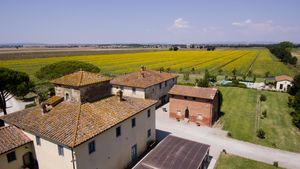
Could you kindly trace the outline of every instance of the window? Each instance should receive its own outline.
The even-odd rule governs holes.
[[[167,87],[167,81],[165,81],[165,87]]]
[[[64,147],[62,145],[58,145],[58,152],[59,156],[64,156]]]
[[[131,120],[132,124],[132,127],[133,129],[136,125],[136,119],[134,118]]]
[[[194,98],[193,96],[193,100],[196,100],[195,96]]]
[[[124,88],[124,86],[120,86],[120,89],[123,90]]]
[[[184,96],[184,99],[187,99],[187,96]]]
[[[121,135],[121,126],[118,126],[116,129],[116,137],[122,136]]]
[[[90,154],[91,154],[96,151],[95,146],[95,141],[94,140],[88,143],[89,153]]]
[[[136,88],[134,86],[132,89],[133,94],[137,93],[136,92]]]
[[[162,88],[162,84],[160,82],[159,86],[160,90]]]
[[[283,89],[283,84],[280,84],[280,89]]]
[[[41,144],[41,140],[39,136],[36,136],[36,144],[40,146]]]
[[[66,93],[66,97],[65,95],[67,101],[69,101],[70,98],[68,93]]]
[[[148,129],[147,134],[148,139],[151,135],[151,129]]]
[[[149,118],[151,116],[151,112],[150,108],[147,112],[147,117]]]
[[[16,155],[14,150],[13,152],[11,152],[6,155],[7,157],[7,159],[8,163],[13,161],[16,160]]]

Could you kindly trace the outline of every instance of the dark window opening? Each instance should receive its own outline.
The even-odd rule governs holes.
[[[64,147],[62,145],[58,145],[58,152],[59,156],[64,156]]]
[[[134,86],[132,89],[133,94],[134,93],[136,93],[136,88]]]
[[[136,119],[134,117],[132,120],[132,127],[133,129],[136,125]]]
[[[11,152],[6,155],[7,157],[7,159],[8,163],[9,163],[16,160],[16,155],[14,150],[13,152]]]
[[[118,126],[116,129],[116,137],[122,136],[121,135],[121,126]]]
[[[167,87],[167,81],[165,81],[165,87]]]
[[[159,86],[160,90],[162,88],[162,84],[160,82]]]
[[[151,135],[151,129],[148,129],[147,134],[148,139]]]
[[[95,141],[90,141],[92,142],[89,142],[88,146],[89,150],[89,154],[90,154],[96,151],[95,146]]]
[[[193,100],[196,100],[195,96],[194,98],[193,96]]]
[[[184,96],[184,99],[187,99],[187,96]]]
[[[41,144],[41,140],[39,136],[36,136],[36,144],[40,146]]]
[[[151,116],[151,112],[150,108],[147,112],[147,117],[149,118]]]

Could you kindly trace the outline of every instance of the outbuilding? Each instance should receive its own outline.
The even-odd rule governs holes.
[[[214,88],[210,88],[192,87],[188,86],[174,85],[169,92],[170,97],[169,108],[170,111],[168,115],[172,118],[176,118],[178,121],[182,120],[187,119],[188,122],[194,122],[198,125],[212,126],[219,116],[220,112],[220,101],[219,94],[218,90]]]

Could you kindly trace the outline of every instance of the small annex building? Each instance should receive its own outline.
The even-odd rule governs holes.
[[[285,75],[279,75],[281,76],[277,76],[275,77],[276,85],[276,90],[278,91],[282,91],[286,92],[293,84],[293,78],[289,76]]]
[[[206,169],[209,164],[209,152],[210,146],[205,144],[181,138],[171,135],[169,135],[163,140],[132,169]]]
[[[38,166],[37,166],[35,154],[32,140],[28,137],[19,129],[13,126],[4,126],[0,128],[0,168],[3,169],[17,169],[26,168],[37,169]]]
[[[125,96],[148,99],[158,100],[157,107],[164,104],[168,102],[169,98],[168,97],[168,93],[171,88],[177,83],[177,79],[178,75],[170,73],[163,72],[151,70],[147,70],[146,67],[142,66],[140,71],[127,74],[119,76],[111,80],[112,88],[112,94],[116,94],[117,91],[122,90],[124,95]]]
[[[220,113],[220,100],[218,90],[214,88],[190,87],[191,86],[174,85],[169,92],[170,97],[169,108],[169,116],[178,120],[182,120],[186,119],[189,121],[194,122],[198,125],[212,126],[219,117]]]

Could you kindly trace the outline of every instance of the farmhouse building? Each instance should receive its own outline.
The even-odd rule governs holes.
[[[4,126],[0,128],[0,168],[3,169],[17,169],[29,167],[28,168],[36,169],[37,165],[35,161],[35,154],[33,144],[30,138],[25,135],[22,131],[15,127],[11,126]]]
[[[220,103],[219,97],[218,90],[214,88],[206,88],[194,87],[175,85],[169,92],[170,98],[169,107],[170,113],[169,111],[169,116],[178,120],[182,120],[186,119],[189,121],[197,123],[199,125],[203,125],[212,126],[219,116],[220,108]]]
[[[111,90],[111,86],[109,82],[112,78],[95,73],[88,72],[84,71],[79,71],[56,79],[55,79],[51,81],[55,86],[55,92],[56,96],[59,96],[64,97],[64,100],[69,101],[84,102],[88,102],[96,100],[110,95],[111,93],[110,88]]]
[[[169,73],[162,72],[150,70],[146,70],[146,67],[142,66],[140,71],[119,76],[111,80],[112,88],[112,93],[115,94],[118,90],[122,90],[124,94],[124,96],[128,96],[138,98],[151,99],[158,100],[157,106],[164,104],[168,101],[168,92],[173,86],[173,85],[177,83],[177,77],[179,76]]]
[[[56,95],[44,102],[40,105],[0,117],[5,121],[5,123],[18,128],[29,138],[28,140],[33,146],[39,168],[44,169],[79,169],[96,168],[107,169],[124,168],[136,160],[146,149],[149,142],[155,140],[155,106],[158,101],[147,99],[123,96],[122,91],[115,92],[117,95],[110,95],[111,90],[108,77],[82,71],[80,71],[54,80]]]
[[[293,78],[289,76],[285,75],[279,75],[281,76],[277,76],[275,77],[276,85],[276,90],[279,91],[284,91],[286,92],[289,88],[290,87],[292,86]]]

